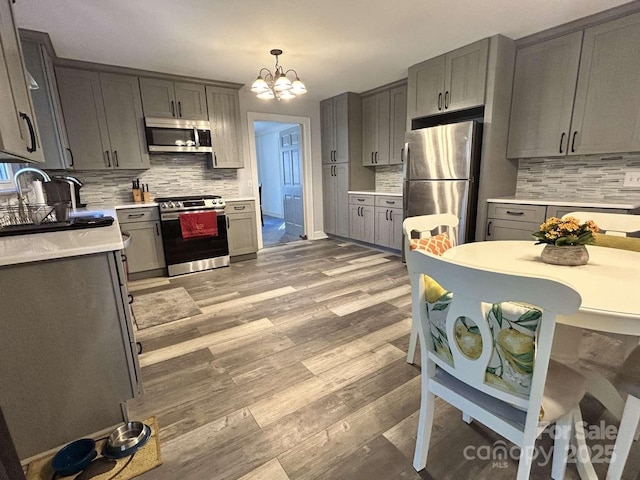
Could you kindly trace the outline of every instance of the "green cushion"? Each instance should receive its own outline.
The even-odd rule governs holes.
[[[618,236],[602,234],[595,234],[595,245],[604,247],[620,249],[633,251],[640,252],[640,238],[635,238]]]

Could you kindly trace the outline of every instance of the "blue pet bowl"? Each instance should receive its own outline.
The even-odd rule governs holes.
[[[86,468],[97,455],[95,448],[95,441],[88,438],[84,438],[72,442],[61,449],[52,459],[52,466],[55,473],[61,476],[69,476],[80,472]]]

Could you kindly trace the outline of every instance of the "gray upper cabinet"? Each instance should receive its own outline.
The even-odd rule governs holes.
[[[403,161],[407,112],[407,85],[402,86],[390,89],[390,135],[389,133],[390,141],[389,164],[401,164]]]
[[[244,168],[241,141],[241,126],[238,90],[206,86],[209,120],[211,125],[213,156],[213,168]]]
[[[640,48],[640,12],[589,28],[585,30],[521,49],[517,55],[508,151],[509,158],[558,156],[632,152],[640,150]]]
[[[362,98],[362,132],[363,136],[362,143],[362,164],[366,166],[385,165],[389,165],[390,121],[390,95],[389,91],[385,91],[366,97]]]
[[[205,86],[201,85],[182,82],[174,82],[167,80],[147,78],[140,78],[140,88],[142,99],[144,115],[148,117],[179,118],[198,120],[207,120],[207,111]]]
[[[517,50],[508,144],[508,158],[514,158],[566,155],[569,138],[575,88],[578,72],[582,39],[582,31],[567,35]]]
[[[22,39],[22,48],[26,67],[40,87],[30,91],[31,96],[35,111],[45,162],[41,167],[47,169],[70,169],[74,167],[62,113],[58,93],[58,89],[51,57],[46,48],[38,42]]]
[[[345,163],[349,161],[349,112],[350,108],[349,101],[349,95],[354,96],[346,93],[326,100],[321,101],[321,125],[322,147],[322,163]]]
[[[483,40],[413,66],[409,68],[408,83],[408,118],[414,118],[464,109],[484,104],[488,55],[489,39]]]
[[[571,144],[569,154],[591,154],[638,151],[640,146],[640,12],[584,30],[585,31],[572,122]]]
[[[66,125],[70,148],[73,153],[76,169],[82,170],[118,168],[123,169],[140,169],[149,168],[149,159],[144,146],[144,133],[141,104],[137,78],[123,75],[107,74],[68,68],[57,68],[56,73],[63,113]]]
[[[18,33],[15,24],[10,0],[0,0],[0,106],[0,159],[10,159],[15,156],[30,162],[44,162],[44,157],[40,141],[33,104],[27,88],[25,70]]]

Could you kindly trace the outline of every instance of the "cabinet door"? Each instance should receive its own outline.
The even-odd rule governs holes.
[[[76,170],[89,170],[113,168],[106,118],[101,89],[100,80],[98,73],[67,68],[56,68],[56,74],[63,114],[67,130],[69,145],[73,153]]]
[[[362,241],[373,244],[375,241],[375,207],[371,206],[363,206],[361,209],[362,221],[363,219]]]
[[[640,149],[640,12],[585,30],[572,124],[571,143],[568,153],[577,155],[636,151]]]
[[[158,79],[139,78],[140,88],[143,106],[144,116],[151,117],[157,117],[168,118],[177,117],[177,108],[175,94],[174,83],[170,81]]]
[[[324,229],[326,234],[336,234],[336,212],[337,208],[336,201],[336,178],[334,175],[334,171],[337,165],[323,165],[323,201],[324,223]]]
[[[230,89],[207,87],[208,110],[211,127],[213,151],[212,155],[214,168],[244,168],[241,152],[241,128],[239,100],[238,91]]]
[[[139,86],[137,77],[122,75],[99,73],[109,136],[113,166],[122,169],[137,169],[150,168],[149,158],[145,151],[145,135],[143,125],[143,114]]]
[[[153,222],[134,222],[123,225],[123,230],[127,231],[131,236],[131,242],[126,252],[127,258],[127,264],[129,273],[134,273],[163,268],[165,263],[161,233],[160,232],[160,222],[155,221]]]
[[[22,47],[26,69],[39,85],[38,89],[30,90],[31,98],[33,103],[37,121],[43,153],[45,161],[41,168],[50,169],[65,169],[73,167],[66,131],[60,110],[58,91],[53,70],[53,64],[46,50],[39,43],[23,40]]]
[[[362,103],[362,164],[365,166],[372,166],[375,164],[374,157],[377,147],[377,140],[379,118],[377,114],[377,106],[376,95],[363,98]]]
[[[336,182],[336,230],[335,234],[344,237],[348,237],[349,233],[348,191],[349,187],[349,169],[347,164],[336,164],[334,167]]]
[[[402,86],[390,90],[390,112],[389,139],[390,143],[389,148],[389,165],[402,164],[404,156],[404,139],[406,128],[407,106],[407,86]]]
[[[335,145],[334,162],[341,163],[347,163],[349,160],[349,124],[348,97],[346,93],[333,98],[333,107],[334,119],[333,123],[334,131]]]
[[[174,84],[175,90],[175,96],[177,112],[177,116],[181,118],[195,120],[207,120],[207,108],[205,86],[196,84],[178,82]]]
[[[10,0],[0,0],[0,106],[0,149],[11,154],[19,156],[33,162],[44,162],[44,156],[41,148],[40,139],[33,107],[30,95],[28,91],[22,54],[18,35],[14,20]]]
[[[390,212],[391,209],[378,207],[379,208],[375,208],[375,244],[382,246],[389,247],[391,243],[391,222],[389,218]]]
[[[233,214],[227,216],[229,228],[228,229],[229,256],[234,256],[255,253],[258,251],[257,238],[257,232],[255,212],[247,212],[249,213]]]
[[[349,236],[351,239],[358,240],[362,241],[364,236],[364,218],[361,214],[361,210],[362,206],[358,205],[349,205]]]
[[[446,54],[445,66],[444,97],[444,110],[453,111],[477,106],[484,105],[489,39],[485,39]]]
[[[332,163],[334,158],[335,142],[335,133],[333,99],[328,99],[320,102],[321,128],[321,149],[322,163],[325,164]]]
[[[403,213],[402,209],[397,209],[389,209],[390,236],[389,239],[389,247],[397,250],[401,250],[403,241],[402,223],[403,219]]]
[[[440,113],[444,108],[444,93],[443,89],[445,76],[445,56],[443,55],[413,66],[409,68],[408,77],[408,115],[410,119],[418,117]]]
[[[390,133],[390,91],[386,91],[377,94],[375,97],[376,103],[376,113],[377,121],[376,125],[377,129],[376,134],[376,147],[374,159],[376,165],[389,165]]]
[[[569,143],[571,117],[582,42],[582,32],[575,33],[530,46],[517,51],[508,142],[508,158],[555,156],[566,155]]]
[[[486,240],[527,240],[532,241],[536,240],[532,237],[532,233],[538,231],[541,223],[533,222],[522,222],[489,218],[487,221],[486,236]]]

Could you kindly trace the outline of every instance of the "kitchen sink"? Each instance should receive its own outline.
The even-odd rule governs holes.
[[[38,225],[32,224],[11,225],[0,227],[0,237],[5,236],[23,235],[30,234],[71,230],[102,227],[112,225],[114,221],[113,217],[107,216],[102,216],[91,215],[87,216],[76,216],[65,222],[58,222],[42,223]]]

